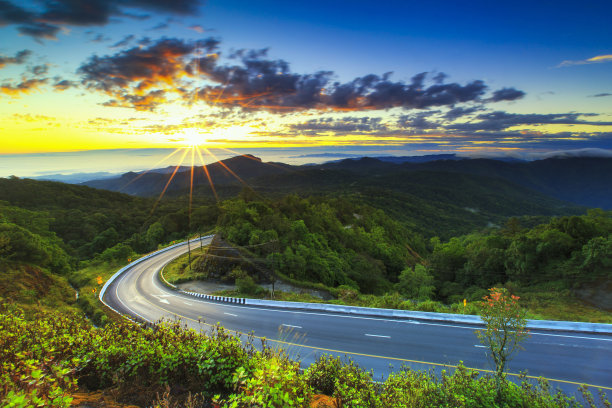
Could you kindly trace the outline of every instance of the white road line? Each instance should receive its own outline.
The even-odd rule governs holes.
[[[184,304],[190,306],[192,306],[192,303],[191,303],[184,301],[183,302]]]
[[[481,345],[474,345],[474,347],[481,348],[487,348],[487,346]]]
[[[302,326],[291,325],[285,324],[281,324],[281,326],[283,326],[293,328],[302,329]]]
[[[368,334],[366,332],[365,336],[371,337],[384,338],[389,338],[389,339],[392,337],[384,335]]]
[[[350,316],[333,313],[323,313],[309,312],[290,310],[281,310],[273,308],[263,307],[251,307],[244,305],[222,305],[222,307],[233,308],[247,309],[272,312],[322,316],[364,320],[382,321],[405,324],[418,324],[432,326],[447,327],[470,330],[474,331],[480,328],[472,325],[468,325],[464,326],[456,324],[449,324],[434,322],[430,322],[411,320],[403,320],[379,318],[375,317],[357,316]],[[545,333],[533,332],[538,329],[533,329],[529,332],[533,336],[538,336],[561,337],[588,340],[612,342],[612,338],[603,338],[583,336]],[[179,293],[173,293],[174,296],[187,298],[196,302],[214,305],[219,307],[219,304],[207,301],[203,299],[193,299],[190,296]],[[157,275],[154,273],[152,279]]]
[[[238,317],[238,315],[230,313],[224,312],[225,315],[229,315],[234,317]]]
[[[282,310],[265,307],[251,307],[244,305],[224,305],[221,307],[255,310],[282,313],[286,313],[321,316],[334,317],[338,317],[350,319],[370,320],[406,324],[416,324],[432,326],[447,327],[471,330],[473,331],[481,329],[481,327],[469,326],[462,326],[450,324],[436,323],[421,322],[410,320],[399,320],[360,316],[352,316],[342,315],[335,313],[323,313],[307,312],[291,310]],[[565,335],[546,333],[538,333],[531,331],[535,329],[530,329],[530,335],[548,336],[572,338],[581,339],[612,342],[612,338],[600,338],[583,336]],[[197,299],[198,302],[219,306],[219,304],[200,299]],[[178,292],[177,296],[183,296],[188,297]]]

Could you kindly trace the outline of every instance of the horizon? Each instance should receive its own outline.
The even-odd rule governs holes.
[[[91,175],[117,176],[130,172],[140,172],[149,170],[181,166],[191,167],[189,163],[182,162],[178,156],[165,161],[161,160],[176,149],[160,148],[150,148],[148,149],[116,149],[69,152],[56,152],[8,155],[0,155],[0,178],[14,176],[22,178],[42,178],[50,176]],[[264,162],[278,162],[294,165],[313,165],[345,159],[396,157],[418,157],[454,154],[458,158],[471,159],[517,160],[532,161],[553,158],[570,158],[583,157],[612,158],[612,149],[584,149],[535,153],[531,152],[498,154],[459,154],[449,151],[434,152],[423,154],[414,154],[410,151],[392,150],[355,150],[351,152],[316,151],[320,148],[302,149],[269,149],[257,151],[257,149],[246,149],[242,152],[236,151],[215,153],[215,158],[207,160],[205,164],[209,165],[217,161],[245,155],[251,155],[260,159]],[[41,163],[45,166],[46,170],[40,170]],[[127,158],[131,160],[128,164],[124,163]]]
[[[0,114],[2,174],[29,173],[79,172],[88,161],[97,172],[102,164],[91,158],[112,150],[173,149],[196,146],[204,152],[202,163],[216,161],[207,149],[225,150],[297,161],[316,155],[419,155],[453,153],[464,156],[541,158],[559,151],[612,150],[612,52],[608,39],[612,37],[612,28],[605,22],[612,5],[597,1],[579,10],[569,2],[558,3],[554,9],[530,3],[496,4],[477,2],[467,9],[449,1],[410,5],[393,1],[380,8],[359,0],[348,7],[340,2],[311,2],[308,6],[269,0],[252,4],[241,0],[219,1],[186,0],[181,2],[117,1],[94,2],[91,8],[64,0],[45,3],[8,0],[5,11],[0,11],[0,34],[7,40],[0,49]],[[134,155],[130,170],[145,169],[154,164]],[[107,172],[121,171],[128,168],[111,160]],[[33,160],[49,154],[60,162]]]

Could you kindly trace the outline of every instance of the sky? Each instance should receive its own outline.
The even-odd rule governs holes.
[[[463,155],[512,155],[530,158],[562,151],[612,152],[612,4],[608,1],[469,1],[311,1],[306,2],[221,0],[0,0],[0,176],[93,171],[120,171],[151,167],[177,148],[199,146],[207,163],[237,152],[255,154],[267,159],[304,162],[345,155],[418,155],[454,152]],[[176,164],[182,154],[176,154],[162,164]]]

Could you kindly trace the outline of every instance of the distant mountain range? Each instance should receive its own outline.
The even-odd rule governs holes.
[[[242,183],[255,187],[256,191],[289,193],[293,192],[312,193],[317,191],[350,190],[355,191],[366,188],[387,188],[400,193],[417,192],[425,197],[435,190],[448,189],[447,194],[454,194],[452,189],[466,189],[466,182],[472,192],[494,195],[503,190],[516,196],[531,195],[532,199],[548,197],[584,206],[612,209],[612,158],[584,157],[554,158],[532,161],[484,159],[467,159],[448,154],[413,157],[389,157],[345,159],[317,165],[295,166],[281,163],[267,162],[250,155],[238,156],[208,165],[208,176],[202,166],[194,168],[193,183],[196,193],[202,195],[212,195],[208,177],[223,195],[232,194],[242,188]],[[117,177],[84,182],[87,186],[143,196],[158,196],[165,187],[176,167],[171,166],[142,173],[129,172]],[[167,187],[167,194],[178,195],[188,192],[191,182],[191,169],[185,166],[178,168],[173,180]]]

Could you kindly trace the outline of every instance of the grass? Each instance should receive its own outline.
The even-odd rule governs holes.
[[[105,324],[109,318],[115,318],[114,313],[109,313],[109,310],[100,302],[98,297],[101,290],[107,280],[120,269],[124,266],[121,262],[93,262],[83,264],[82,268],[71,273],[68,278],[73,287],[77,288],[79,295],[78,299],[76,303],[79,307],[96,325],[101,326]]]
[[[0,264],[0,297],[20,305],[26,315],[30,316],[38,312],[47,312],[54,311],[65,312],[77,310],[75,291],[64,277],[53,274],[41,268],[19,263],[5,262]]]
[[[578,321],[596,323],[612,323],[612,313],[587,304],[573,296],[569,290],[563,290],[558,292],[529,290],[517,292],[521,299],[521,303],[528,311],[528,318],[531,319]]]
[[[189,254],[185,254],[180,256],[169,263],[164,267],[162,273],[167,282],[174,284],[189,281],[206,279],[206,275],[195,272],[195,268],[193,267],[200,256],[205,253],[205,249],[198,246],[191,250],[191,268],[188,267],[189,263]]]

